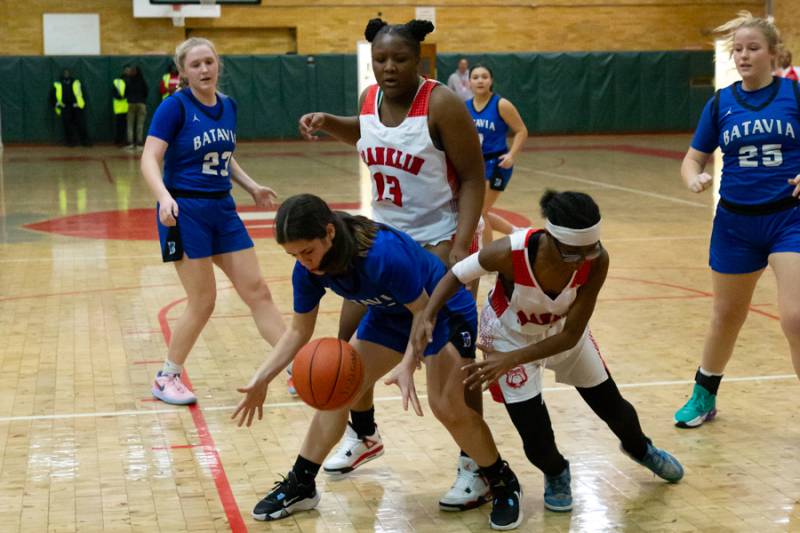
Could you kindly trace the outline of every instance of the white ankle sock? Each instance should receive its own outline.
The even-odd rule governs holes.
[[[163,375],[164,374],[174,374],[178,375],[181,374],[183,368],[182,365],[177,364],[167,359],[165,361],[161,371]]]
[[[699,372],[705,376],[710,377],[721,377],[724,375],[721,373],[715,373],[708,371],[701,367],[699,367]]]

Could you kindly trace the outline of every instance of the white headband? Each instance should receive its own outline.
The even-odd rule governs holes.
[[[546,219],[545,228],[555,239],[564,244],[572,246],[588,246],[597,243],[600,239],[600,222],[588,228],[576,229],[555,225]]]

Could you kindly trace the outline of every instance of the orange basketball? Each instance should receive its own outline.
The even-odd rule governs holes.
[[[318,410],[334,410],[342,407],[352,400],[363,380],[363,366],[359,355],[349,343],[335,338],[320,338],[312,341],[301,348],[295,357],[292,368],[292,375],[297,393],[304,402]]]

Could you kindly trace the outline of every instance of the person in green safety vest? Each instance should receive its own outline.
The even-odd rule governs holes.
[[[61,117],[64,129],[65,142],[66,146],[76,146],[79,140],[83,146],[90,146],[84,115],[86,101],[80,80],[73,78],[69,69],[63,69],[61,78],[54,82],[50,94],[50,101],[56,115]]]
[[[128,102],[125,96],[126,84],[125,79],[130,73],[130,65],[125,65],[122,71],[122,75],[112,81],[112,106],[114,117],[114,130],[115,132],[114,141],[117,146],[124,146],[126,142],[127,124]]]

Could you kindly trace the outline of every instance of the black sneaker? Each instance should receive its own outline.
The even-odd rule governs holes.
[[[523,518],[523,514],[520,507],[520,501],[522,497],[522,491],[518,481],[514,474],[506,463],[502,478],[499,482],[492,485],[491,489],[493,497],[493,507],[490,516],[490,527],[495,530],[507,530],[516,529],[521,523]]]
[[[252,516],[257,520],[268,521],[282,519],[297,511],[310,510],[316,507],[320,499],[320,495],[316,490],[314,482],[308,485],[299,484],[295,472],[290,471],[286,477],[276,483],[272,490],[256,505],[252,512]]]

